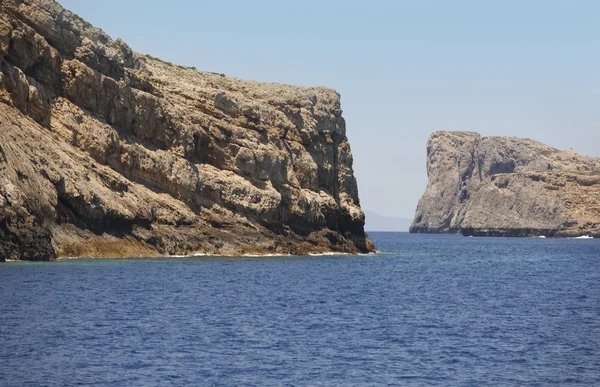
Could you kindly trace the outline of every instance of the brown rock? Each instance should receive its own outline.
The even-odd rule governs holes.
[[[364,216],[359,206],[358,192],[338,94],[331,89],[260,83],[185,68],[135,53],[123,41],[116,41],[51,0],[4,0],[0,8],[0,259],[50,259],[63,256],[117,256],[204,253],[235,254],[251,253],[372,252],[373,245],[364,231]]]

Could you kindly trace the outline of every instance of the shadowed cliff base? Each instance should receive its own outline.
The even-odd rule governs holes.
[[[600,159],[579,154],[571,150],[562,151],[532,140],[509,137],[482,137],[478,134],[469,132],[433,132],[427,144],[427,170],[429,179],[427,188],[419,203],[410,231],[414,233],[460,233],[471,236],[521,236],[575,237],[586,235],[600,238]]]
[[[3,0],[0,5],[0,259],[46,260],[71,256],[110,257],[135,256],[157,256],[196,253],[243,254],[301,254],[333,251],[353,253],[374,251],[374,246],[364,231],[364,215],[360,207],[351,154],[338,93],[323,87],[303,87],[247,81],[175,65],[135,53],[121,40],[116,41],[51,0]]]

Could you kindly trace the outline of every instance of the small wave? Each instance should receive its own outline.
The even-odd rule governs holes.
[[[583,236],[579,236],[572,239],[594,239],[594,237],[586,235],[581,235]]]
[[[204,257],[226,257],[237,256],[229,254],[207,253],[195,253],[193,254],[183,254],[165,255],[166,258],[181,258]],[[349,255],[368,256],[372,255],[381,254],[380,251],[371,252],[367,253],[361,253],[357,254],[341,252],[329,251],[331,252],[314,253],[310,253],[303,256],[345,256]],[[248,254],[237,255],[244,257],[285,257],[302,256],[301,254],[299,255],[280,253],[272,253],[258,254],[246,253]],[[65,257],[57,258],[57,260],[66,260],[83,259],[79,256],[74,256],[72,257]],[[7,260],[7,262],[15,262],[15,260]]]
[[[324,252],[322,253],[310,253],[307,255],[312,256],[330,256],[347,255],[351,255],[350,253],[336,252]]]
[[[374,250],[376,251],[365,253],[360,253],[356,255],[363,256],[369,256],[374,255],[383,254],[383,252],[379,250]]]
[[[293,255],[289,254],[277,254],[270,253],[266,254],[245,254],[242,256],[247,257],[289,257]]]
[[[167,257],[174,258],[178,258],[201,257],[231,257],[236,255],[225,254],[221,254],[213,253],[215,254],[201,253],[196,253],[189,255],[170,255]],[[293,256],[290,254],[276,254],[272,253],[264,254],[252,254],[248,253],[240,256],[244,257],[286,257]]]
[[[213,256],[217,257],[224,256],[226,255],[213,254],[203,253],[196,253],[192,254],[187,254],[179,255],[181,254],[170,255],[166,255],[167,258],[181,258],[200,257],[206,257]]]
[[[332,252],[314,253],[310,253],[306,255],[311,256],[372,256],[380,254],[384,254],[382,253],[384,252],[377,250],[373,252],[363,253],[356,253],[338,252],[330,251]]]

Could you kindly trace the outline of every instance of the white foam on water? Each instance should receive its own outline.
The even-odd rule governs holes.
[[[312,256],[330,256],[347,255],[352,255],[348,253],[338,252],[324,252],[322,253],[311,253],[307,255]]]
[[[347,256],[351,255],[364,256],[376,255],[382,253],[379,251],[364,253],[353,254],[351,253],[338,252],[330,251],[332,252],[315,253],[311,253],[304,255],[305,256]],[[231,257],[236,255],[219,254],[199,253],[187,255],[166,255],[165,258],[180,258],[203,257]],[[243,257],[286,257],[303,256],[303,255],[284,254],[269,253],[265,254],[246,254],[240,255]],[[57,258],[57,260],[64,260],[81,259],[82,257],[75,256],[73,257],[67,257]],[[14,262],[14,260],[7,260],[7,262]]]
[[[578,237],[572,238],[575,239],[595,239],[591,236],[583,235]]]
[[[245,254],[242,256],[247,257],[289,257],[292,255],[288,254],[274,254],[271,253],[267,254]]]
[[[216,256],[214,257],[225,256],[223,255],[216,254],[198,253],[194,253],[196,254],[177,255],[166,255],[167,258],[186,258],[197,257],[201,257]]]

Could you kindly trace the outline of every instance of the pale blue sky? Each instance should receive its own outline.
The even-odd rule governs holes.
[[[176,63],[247,79],[304,85],[321,85],[335,88],[340,92],[354,158],[362,206],[383,215],[411,218],[427,181],[425,166],[425,143],[433,130],[462,130],[477,131],[484,135],[508,135],[533,138],[562,149],[567,148],[595,156],[600,155],[600,1],[569,0],[559,1],[442,1],[284,1],[102,0],[59,0],[63,5],[115,38],[120,37],[136,50]]]

